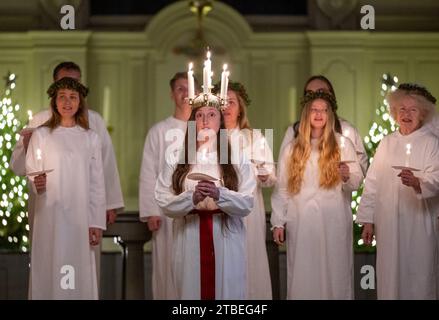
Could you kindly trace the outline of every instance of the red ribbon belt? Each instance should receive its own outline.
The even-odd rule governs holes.
[[[213,233],[213,214],[223,213],[220,209],[212,210],[201,210],[194,209],[190,213],[199,215],[200,251],[200,272],[201,300],[215,300],[215,255]]]

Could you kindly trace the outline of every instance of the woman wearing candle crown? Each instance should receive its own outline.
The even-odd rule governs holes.
[[[33,299],[98,299],[98,291],[94,252],[91,247],[99,244],[102,234],[106,227],[105,190],[100,141],[96,133],[89,129],[85,99],[88,90],[75,79],[65,77],[53,83],[47,91],[51,100],[52,117],[44,124],[35,130],[30,141],[26,158],[26,171],[33,183],[31,185],[37,193],[31,243],[31,261],[29,297]],[[30,174],[43,170],[54,169],[50,173],[34,176]]]
[[[272,293],[271,282],[266,245],[266,216],[262,188],[267,187],[272,187],[276,180],[276,178],[272,152],[265,138],[259,131],[251,129],[249,121],[247,117],[247,108],[251,102],[248,96],[245,88],[241,83],[230,81],[228,85],[227,98],[228,96],[228,106],[223,112],[225,122],[225,126],[228,131],[232,148],[232,154],[244,152],[247,159],[252,160],[253,171],[257,181],[257,187],[254,194],[255,204],[251,214],[244,218],[246,229],[247,267],[247,283],[248,299],[272,299]],[[215,85],[214,90],[219,92],[220,83]]]
[[[198,105],[193,110],[189,119],[184,148],[183,164],[166,163],[157,181],[155,195],[158,204],[168,216],[174,218],[174,232],[175,236],[174,249],[173,273],[178,299],[246,299],[246,261],[244,217],[249,214],[253,206],[253,192],[256,185],[251,166],[241,161],[236,165],[231,164],[230,147],[225,136],[228,161],[220,161],[220,129],[224,129],[224,119],[218,107]],[[189,179],[189,173],[200,173],[207,174],[218,179],[214,181],[198,181]],[[189,136],[190,126],[195,124],[198,138]],[[190,145],[196,145],[196,150],[190,150]]]
[[[357,189],[363,177],[353,145],[349,139],[344,139],[342,148],[342,136],[334,131],[335,117],[333,111],[336,106],[332,95],[322,92],[306,94],[302,102],[302,111],[298,136],[284,148],[278,163],[278,181],[272,196],[272,212],[273,238],[278,245],[287,242],[287,299],[353,299],[353,264],[351,194],[352,191]],[[344,159],[353,161],[347,164],[339,162]]]
[[[439,184],[439,141],[424,124],[432,116],[435,99],[425,88],[410,84],[401,84],[396,91],[392,92],[388,97],[391,115],[399,126],[398,130],[384,138],[380,143],[366,177],[365,187],[360,204],[356,222],[363,225],[362,238],[369,245],[375,232],[377,244],[377,293],[379,299],[437,299],[438,261],[437,227]],[[409,167],[405,169],[392,168],[392,166]]]

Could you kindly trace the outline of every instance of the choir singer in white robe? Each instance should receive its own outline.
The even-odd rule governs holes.
[[[366,175],[368,164],[368,157],[361,137],[357,129],[352,124],[338,116],[336,110],[336,105],[334,110],[335,116],[335,131],[350,139],[354,146],[357,155],[357,159],[362,169],[364,175]],[[314,75],[309,78],[305,84],[303,93],[304,95],[309,92],[313,92],[322,91],[331,94],[334,98],[336,100],[335,92],[332,84],[329,79],[322,75]],[[292,141],[297,134],[299,124],[297,121],[295,124],[288,127],[281,145],[279,156],[287,144]]]
[[[388,99],[391,115],[399,126],[398,130],[384,138],[380,143],[366,177],[365,187],[359,207],[356,222],[363,225],[362,238],[366,244],[370,244],[375,233],[377,246],[377,291],[378,299],[437,299],[438,260],[438,232],[439,160],[439,141],[425,124],[432,115],[435,99],[427,89],[415,84],[401,84],[396,91],[389,94]]]
[[[356,152],[350,140],[335,132],[334,127],[335,117],[333,112],[335,102],[332,95],[323,92],[307,93],[302,102],[302,111],[298,136],[290,144],[285,147],[278,163],[278,182],[272,196],[272,214],[273,236],[275,243],[284,244],[286,228],[287,258],[287,299],[353,299],[353,248],[352,244],[353,224],[351,206],[351,192],[358,188],[363,178],[362,172],[356,158]]]
[[[193,110],[190,119],[189,125],[195,121],[198,138],[186,136],[185,151],[181,163],[172,163],[166,162],[156,184],[155,195],[158,204],[168,216],[174,218],[174,242],[172,274],[179,299],[200,299],[204,300],[225,299],[246,299],[246,262],[245,227],[242,219],[251,212],[253,205],[253,194],[256,184],[251,165],[242,161],[235,165],[231,163],[230,145],[225,135],[227,157],[225,163],[220,162],[220,128],[225,129],[222,113],[215,107],[202,106]],[[217,180],[213,181],[202,180],[196,181],[189,177],[189,173],[206,174]],[[187,146],[196,144],[193,151]],[[194,139],[193,144],[189,143],[189,139]]]
[[[265,138],[260,131],[252,130],[247,115],[247,106],[251,103],[244,85],[238,82],[228,81],[228,106],[223,112],[225,124],[234,154],[238,154],[244,152],[247,159],[251,161],[257,184],[254,194],[254,207],[251,213],[244,218],[246,230],[247,266],[247,285],[248,299],[252,300],[256,300],[260,299],[265,300],[272,299],[272,290],[268,258],[266,247],[266,214],[262,192],[262,188],[268,188],[273,186],[276,180],[273,156],[271,149]],[[219,91],[220,84],[217,84],[213,90]]]
[[[105,179],[106,207],[107,220],[108,224],[114,223],[117,212],[123,210],[124,205],[116,159],[110,135],[107,130],[106,125],[101,116],[95,111],[87,109],[88,117],[89,127],[97,133],[101,141],[101,155],[103,163]],[[29,130],[23,134],[15,145],[11,159],[11,167],[15,174],[25,176],[25,168],[26,150],[33,131]],[[53,69],[53,81],[57,81],[65,77],[70,77],[80,82],[81,80],[81,69],[75,62],[66,61],[59,64]],[[51,118],[52,114],[51,107],[34,115],[29,121],[28,128],[36,128],[43,124]],[[34,206],[34,193],[30,190],[28,205],[28,209],[29,225],[32,226]],[[96,253],[100,254],[99,247],[96,247]],[[98,263],[100,260],[97,255]]]
[[[171,277],[171,269],[173,238],[173,223],[172,219],[164,215],[161,209],[157,204],[154,197],[155,183],[165,163],[165,156],[168,148],[172,148],[173,144],[182,147],[187,125],[187,121],[191,113],[191,108],[187,101],[188,91],[188,77],[186,72],[177,72],[170,81],[170,95],[174,103],[174,114],[163,120],[157,123],[149,130],[145,140],[140,176],[139,189],[139,212],[140,220],[147,223],[147,227],[152,233],[152,291],[153,299],[157,300],[170,299],[176,299],[175,290]],[[194,76],[195,90],[198,91],[198,82]]]
[[[105,190],[100,140],[97,134],[89,129],[85,99],[87,89],[75,79],[66,77],[53,83],[48,91],[51,101],[52,117],[34,132],[30,140],[26,157],[26,172],[31,181],[31,185],[36,195],[34,220],[32,226],[30,284],[29,295],[31,299],[98,299],[98,290],[95,257],[91,246],[97,246],[101,242],[102,232],[106,227]],[[50,172],[34,175],[43,170],[54,170]]]

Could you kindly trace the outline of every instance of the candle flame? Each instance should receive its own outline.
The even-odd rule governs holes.
[[[193,67],[193,63],[191,61],[189,64],[189,71],[192,71]]]
[[[207,59],[210,59],[211,55],[210,51],[207,51]]]
[[[223,66],[223,70],[226,71],[228,67],[227,64],[224,64]]]

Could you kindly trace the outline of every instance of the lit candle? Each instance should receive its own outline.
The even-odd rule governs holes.
[[[188,98],[190,99],[194,99],[195,97],[195,89],[193,73],[192,67],[193,69],[193,63],[191,62],[189,63],[188,80]]]
[[[33,115],[31,110],[28,110],[28,116],[30,122],[33,118]]]
[[[44,168],[42,160],[42,153],[40,149],[38,148],[37,147],[36,154],[38,166],[42,170],[44,170]]]
[[[207,53],[207,58],[204,63],[203,74],[203,93],[208,94],[206,93],[210,93],[211,79],[211,62],[210,57],[211,55],[209,50]]]
[[[223,66],[223,70],[221,76],[221,85],[220,98],[222,99],[226,99],[227,93],[227,86],[226,82],[227,74],[227,64],[224,64]]]
[[[411,144],[409,143],[407,144],[406,145],[406,153],[405,166],[408,167],[409,167],[409,160],[411,152]]]

